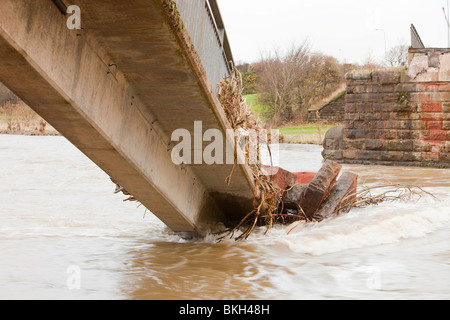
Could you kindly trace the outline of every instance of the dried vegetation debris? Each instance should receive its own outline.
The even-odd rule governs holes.
[[[244,240],[248,238],[257,225],[267,225],[268,229],[276,223],[279,218],[279,208],[282,203],[283,195],[284,191],[275,185],[270,178],[263,170],[263,166],[259,157],[255,164],[249,164],[255,183],[254,198],[253,205],[254,209],[250,212],[233,228],[226,231],[226,235],[221,237],[220,240],[230,237],[234,237],[235,233],[245,226],[245,230],[235,240]],[[254,115],[243,96],[242,76],[237,70],[233,70],[230,75],[222,80],[219,85],[219,100],[231,127],[234,131],[241,130],[246,131],[253,130],[257,133],[261,130],[265,130]],[[249,159],[249,143],[256,143],[257,147],[257,153],[258,155],[262,144],[270,150],[270,136],[264,141],[250,141],[246,138],[243,150],[246,150],[245,157]],[[225,181],[229,184],[230,182],[234,167]],[[237,136],[235,136],[235,150],[238,145]],[[255,136],[261,138],[261,134]],[[237,151],[235,151],[235,159],[237,155]]]

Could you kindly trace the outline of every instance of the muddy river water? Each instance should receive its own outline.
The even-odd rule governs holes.
[[[439,199],[426,196],[411,202],[385,203],[351,212],[318,224],[301,225],[287,236],[287,227],[277,227],[264,236],[265,229],[258,230],[248,241],[240,243],[229,241],[217,244],[212,236],[200,241],[184,241],[171,232],[156,218],[134,203],[123,203],[124,196],[113,194],[114,187],[108,177],[62,137],[29,137],[0,135],[0,299],[265,299],[450,299],[450,170],[364,166],[344,166],[344,170],[354,171],[360,175],[360,184],[370,186],[396,183],[422,186]],[[281,145],[281,167],[293,171],[317,171],[321,165],[320,146]]]

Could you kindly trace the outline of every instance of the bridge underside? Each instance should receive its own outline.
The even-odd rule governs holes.
[[[217,99],[215,89],[209,82],[204,69],[186,31],[173,25],[169,11],[165,9],[166,0],[93,1],[89,0],[72,0],[70,4],[77,5],[81,8],[83,30],[69,30],[66,25],[66,18],[50,0],[2,0],[0,14],[0,80],[117,182],[131,193],[146,207],[174,231],[180,233],[202,233],[210,222],[242,217],[251,210],[254,189],[251,174],[246,166],[235,167],[231,186],[226,185],[225,180],[232,167],[228,165],[177,166],[171,162],[171,152],[174,144],[169,140],[173,131],[180,128],[194,132],[194,121],[202,121],[204,130],[215,128],[224,132],[229,125]]]

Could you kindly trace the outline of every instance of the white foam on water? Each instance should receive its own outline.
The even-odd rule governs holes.
[[[450,210],[449,201],[438,201],[428,197],[417,202],[411,203],[399,202],[385,203],[364,208],[355,209],[350,213],[328,219],[319,223],[308,223],[302,222],[287,226],[278,226],[271,231],[267,239],[263,234],[264,228],[250,240],[255,242],[264,241],[262,242],[286,246],[291,250],[298,253],[316,255],[320,255],[352,249],[395,243],[403,239],[424,237],[450,223]]]

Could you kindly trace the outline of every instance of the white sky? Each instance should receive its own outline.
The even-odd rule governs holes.
[[[218,0],[236,63],[257,61],[262,53],[276,48],[287,48],[293,43],[301,43],[307,38],[313,50],[339,58],[341,62],[362,63],[371,52],[374,59],[381,59],[385,51],[385,35],[387,49],[400,43],[410,45],[410,24],[414,24],[426,47],[448,47],[447,26],[442,8],[447,8],[447,0],[299,0]]]

